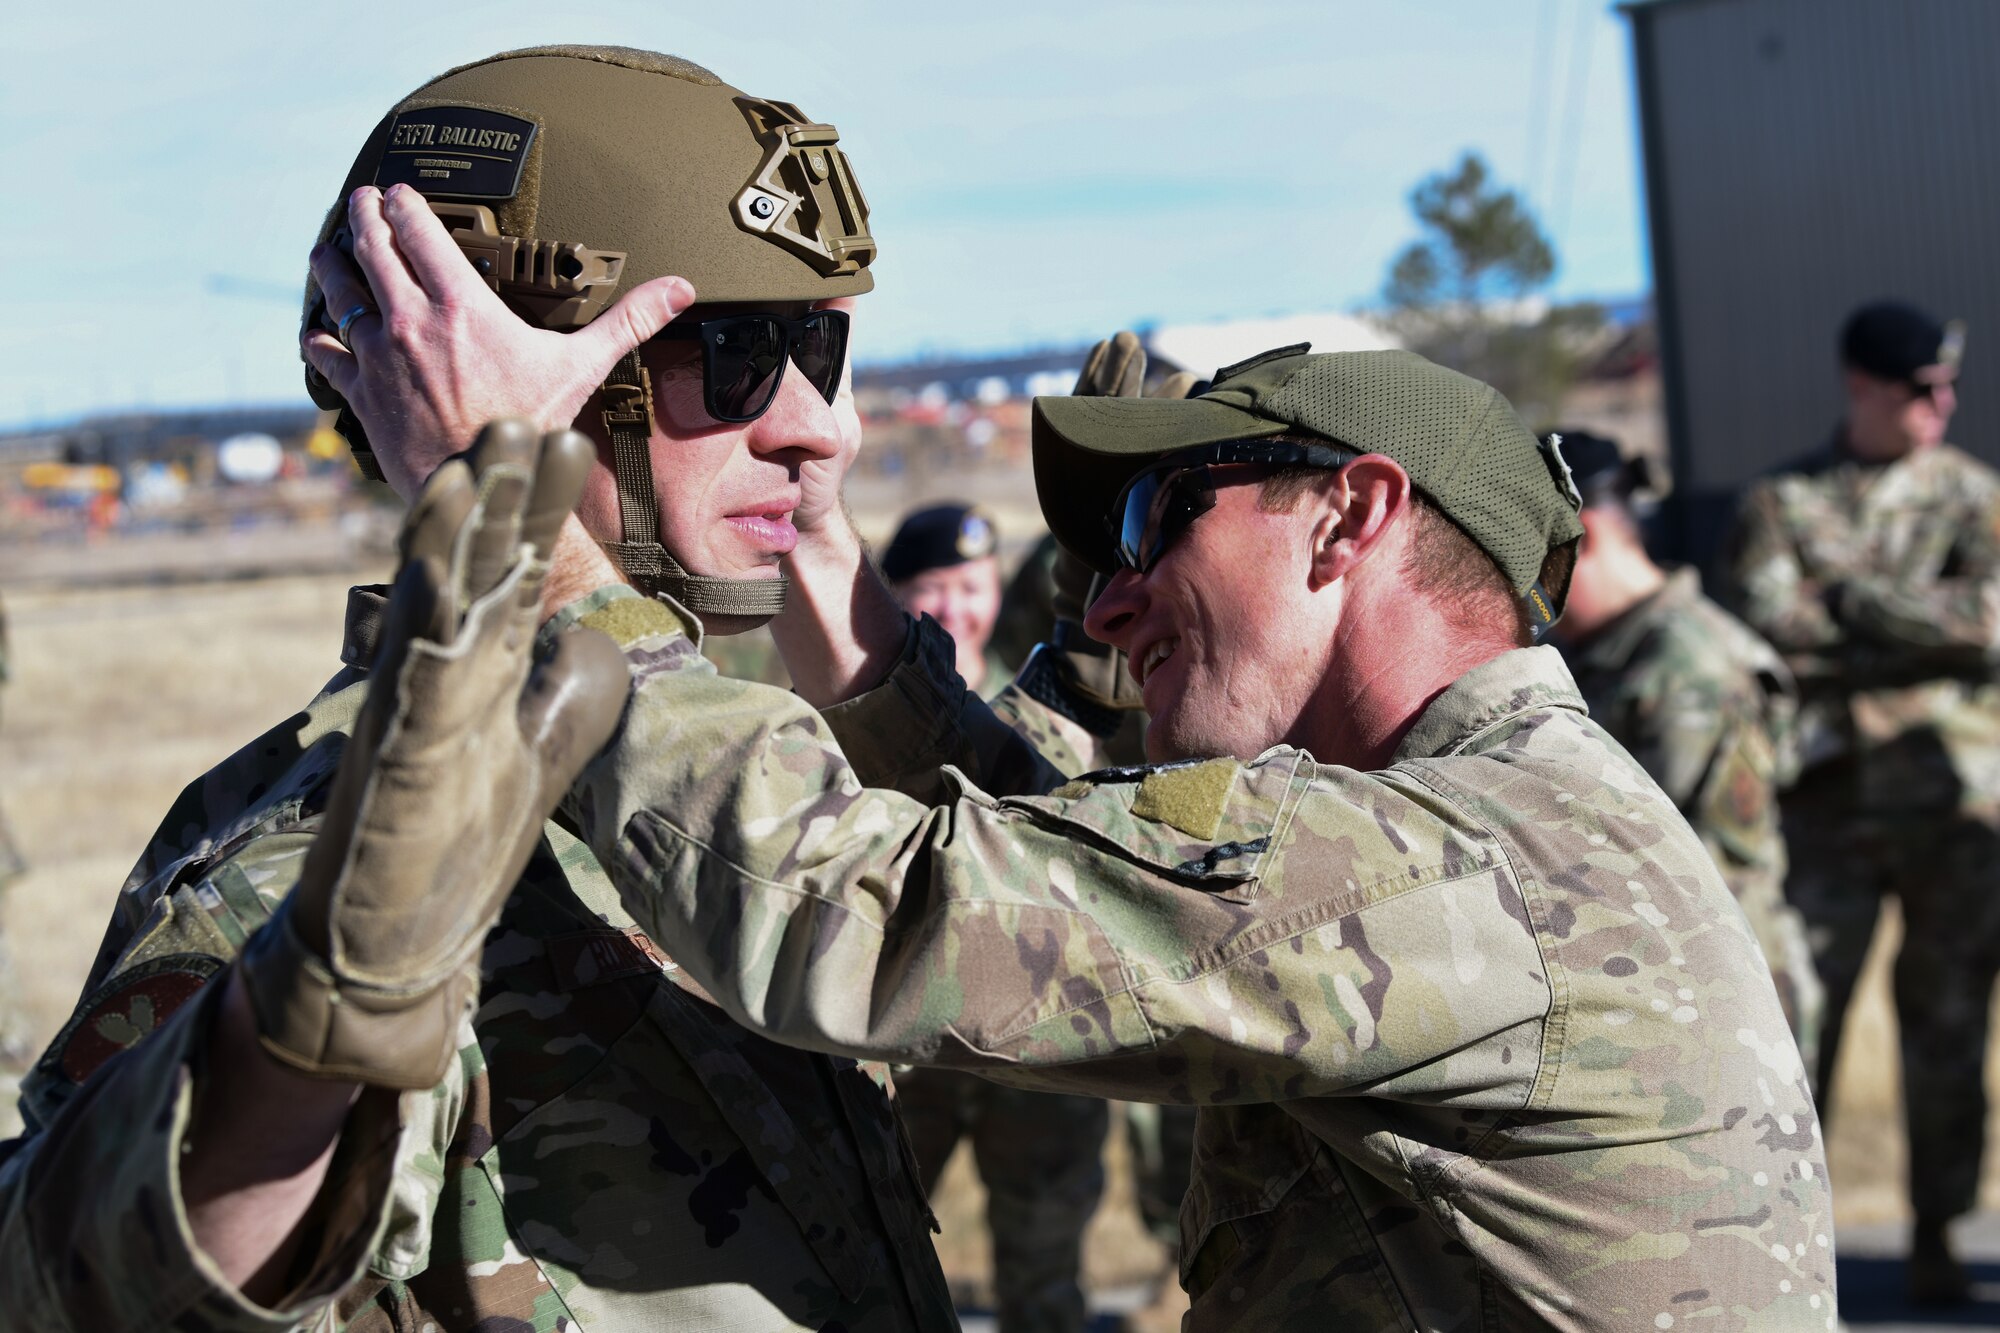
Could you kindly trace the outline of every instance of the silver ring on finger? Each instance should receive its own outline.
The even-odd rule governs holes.
[[[373,313],[373,308],[365,304],[357,304],[342,315],[337,322],[336,337],[343,347],[352,352],[353,348],[350,338],[350,329],[355,320],[365,314]]]

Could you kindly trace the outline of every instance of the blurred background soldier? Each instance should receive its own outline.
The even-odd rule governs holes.
[[[1796,691],[1789,671],[1770,646],[1704,595],[1694,569],[1666,571],[1647,552],[1632,500],[1647,479],[1643,460],[1623,458],[1615,441],[1586,432],[1563,430],[1560,447],[1585,504],[1580,515],[1584,528],[1567,610],[1557,634],[1592,717],[1629,750],[1681,809],[1716,861],[1759,942],[1808,1070],[1813,1068],[1823,1001],[1801,918],[1782,896],[1786,856],[1775,793],[1795,776]]]
[[[897,1100],[910,1133],[927,1192],[933,1190],[958,1141],[968,1139],[987,1194],[987,1219],[992,1238],[998,1323],[1002,1330],[1082,1330],[1087,1316],[1080,1276],[1082,1234],[1104,1191],[1103,1152],[1110,1107],[1097,1098],[1021,1090],[960,1071],[913,1068],[896,1071]],[[989,697],[1004,687],[1013,674],[990,650],[989,642],[1001,604],[997,527],[980,509],[949,502],[906,515],[880,560],[882,574],[899,601],[914,614],[930,615],[954,638],[957,670],[969,688]]]
[[[1929,1303],[1964,1300],[1967,1282],[1948,1245],[1946,1224],[1973,1205],[1986,1117],[1982,1072],[1991,988],[2000,962],[2000,897],[1993,890],[2000,849],[2000,694],[1995,686],[1994,653],[2000,638],[2000,474],[1943,441],[1952,412],[1964,333],[1909,305],[1883,301],[1855,311],[1842,330],[1839,346],[1848,411],[1827,444],[1788,470],[1753,485],[1744,498],[1729,560],[1743,616],[1783,652],[1800,685],[1802,777],[1783,801],[1784,828],[1793,859],[1786,892],[1805,917],[1828,1004],[1819,1057],[1819,1087],[1830,1089],[1844,1018],[1884,895],[1900,896],[1906,937],[1893,976],[1910,1131],[1910,1192],[1916,1219],[1909,1271],[1912,1297]]]
[[[881,572],[899,602],[914,615],[931,615],[952,638],[957,648],[957,668],[966,685],[988,699],[1003,689],[1013,673],[990,644],[1002,602],[997,528],[986,512],[965,503],[944,503],[911,512],[903,518],[881,559]]]

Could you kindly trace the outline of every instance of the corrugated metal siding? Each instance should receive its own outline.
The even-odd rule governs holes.
[[[1965,380],[1951,438],[1992,461],[2000,454],[2000,0],[1669,0],[1632,8],[1655,266],[1667,360],[1670,428],[1681,493],[1667,534],[1682,556],[1705,557],[1741,483],[1823,441],[1842,406],[1834,344],[1839,324],[1854,305],[1891,294],[1970,321]]]

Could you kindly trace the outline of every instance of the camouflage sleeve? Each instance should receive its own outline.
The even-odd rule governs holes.
[[[1614,716],[1603,722],[1683,813],[1687,815],[1710,774],[1721,741],[1743,711],[1714,673],[1693,668],[1696,664],[1682,663],[1681,669],[1655,670],[1644,666],[1629,672],[1619,684]]]
[[[337,728],[351,711],[323,700],[287,727],[295,743],[267,746],[268,766],[217,770],[191,785],[141,860],[121,898],[96,974],[63,1028],[23,1083],[22,1110],[31,1132],[14,1144],[5,1172],[79,1172],[95,1157],[109,1162],[138,1134],[167,1135],[168,1153],[177,1152],[186,1119],[188,1070],[198,1079],[200,1019],[185,1017],[211,1003],[219,988],[211,984],[292,888],[317,825],[318,794],[341,754]],[[354,1225],[322,1234],[313,1271],[326,1279],[290,1313],[256,1311],[219,1286],[205,1262],[189,1264],[185,1245],[146,1251],[155,1267],[124,1298],[151,1291],[208,1312],[234,1312],[206,1326],[189,1313],[187,1327],[267,1329],[300,1326],[297,1308],[326,1306],[370,1260],[388,1276],[404,1276],[425,1266],[440,1178],[429,1164],[442,1159],[464,1100],[464,1070],[457,1066],[432,1095],[407,1097],[372,1119],[351,1120],[322,1202]],[[39,1236],[63,1234],[76,1243],[113,1234],[121,1212],[137,1208],[131,1195],[79,1195],[51,1222],[30,1211],[11,1222]],[[190,1235],[176,1177],[132,1176],[131,1188],[150,1191],[135,1219]],[[113,1297],[62,1287],[52,1271],[49,1300],[89,1303]],[[400,1155],[393,1170],[382,1167],[373,1147],[383,1132],[396,1139]],[[167,1327],[148,1315],[133,1323],[83,1321],[77,1328]],[[104,1262],[105,1273],[139,1273],[140,1261],[128,1255]],[[57,1207],[56,1194],[37,1189],[36,1207]],[[73,1267],[84,1282],[96,1284],[98,1269]],[[0,1190],[0,1209],[16,1205]]]
[[[1106,767],[1105,742],[1078,724],[1012,681],[990,704],[992,711],[1006,726],[1023,736],[1054,770],[1073,776]],[[993,783],[978,784],[997,794],[1018,794],[1027,791]]]
[[[85,986],[98,986],[155,912],[161,894],[198,877],[202,866],[215,863],[262,832],[294,819],[317,784],[330,777],[365,691],[353,689],[366,675],[349,667],[336,674],[306,708],[262,734],[185,787],[170,807],[122,885]]]
[[[50,1121],[61,1103],[108,1054],[139,1039],[150,1027],[140,1028],[93,1059],[64,1065],[63,1050],[78,1037],[81,1020],[129,984],[112,978],[139,968],[181,970],[198,984],[238,952],[246,939],[269,915],[290,885],[320,794],[334,772],[364,689],[357,688],[359,673],[343,673],[304,710],[250,742],[185,788],[170,807],[120,890],[74,1016],[23,1084],[22,1111],[30,1126]],[[150,999],[149,1018],[164,1022],[157,992]]]
[[[1365,1087],[1539,1015],[1549,1003],[1531,933],[1518,929],[1493,885],[1491,849],[1444,827],[1437,798],[1350,773],[1329,780],[1297,751],[1278,751],[1249,767],[1226,759],[1071,784],[1047,796],[997,799],[959,780],[950,803],[933,806],[861,784],[817,714],[789,695],[716,676],[687,639],[667,624],[625,640],[637,687],[619,739],[588,768],[570,798],[580,826],[639,922],[739,1021],[782,1042],[864,1058],[963,1067],[1030,1086],[1159,1101],[1283,1100]],[[1381,1012],[1387,973],[1341,971],[1341,933],[1363,931],[1354,914],[1390,901],[1390,917],[1409,1012]],[[1454,958],[1466,930],[1520,943],[1519,957]],[[1302,869],[1289,882],[1275,867],[1289,858]]]
[[[1896,647],[1971,650],[1985,660],[2000,654],[2000,495],[1990,495],[1959,523],[1944,572],[1929,581],[1916,583],[1862,571],[1846,579],[1835,589],[1833,605],[1840,624],[1856,636]]]
[[[1727,547],[1726,578],[1731,597],[1743,619],[1783,652],[1801,652],[1832,647],[1842,639],[1841,631],[1825,601],[1824,588],[1806,577],[1802,562],[1782,518],[1779,498],[1770,484],[1758,484],[1746,493]]]
[[[1691,669],[1644,698],[1633,711],[1630,750],[1688,820],[1733,887],[1745,869],[1783,867],[1782,847],[1774,799],[1780,761],[1757,702],[1714,676]]]
[[[1035,794],[1051,790],[1082,768],[1066,740],[1036,714],[1047,712],[1009,687],[991,707],[965,686],[956,670],[953,641],[936,622],[928,616],[913,621],[902,657],[878,687],[821,713],[859,779],[867,785],[897,790],[926,803],[945,799],[943,767],[952,765],[982,789],[1002,794]]]
[[[209,987],[134,1048],[120,1054],[90,1078],[50,1125],[0,1163],[0,1290],[6,1291],[7,1325],[63,1333],[137,1333],[161,1329],[267,1333],[328,1326],[333,1298],[358,1276],[380,1230],[397,1136],[396,1101],[385,1095],[365,1096],[348,1118],[296,1287],[282,1309],[264,1311],[225,1283],[198,1249],[180,1192],[178,1166],[197,1085],[206,1078],[204,1040],[221,987]]]

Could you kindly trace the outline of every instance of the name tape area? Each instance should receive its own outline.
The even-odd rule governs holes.
[[[427,195],[470,199],[508,200],[517,192],[522,170],[538,127],[531,121],[481,108],[448,106],[411,109],[396,115],[374,183],[382,189],[401,182]]]

